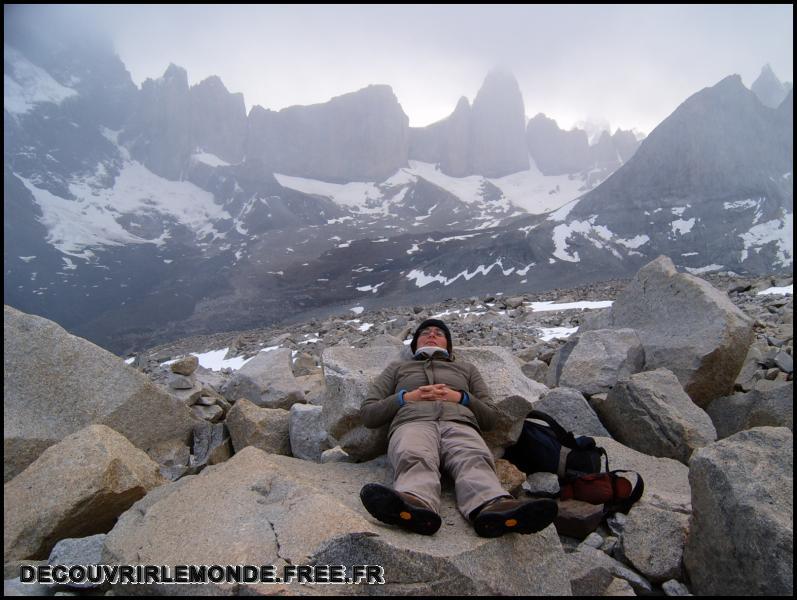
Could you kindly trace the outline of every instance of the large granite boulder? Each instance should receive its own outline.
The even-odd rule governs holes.
[[[4,562],[26,559],[47,559],[56,542],[64,538],[86,536],[109,531],[119,516],[150,490],[167,482],[159,473],[159,466],[116,431],[102,425],[91,425],[46,450],[20,474],[4,485]]]
[[[291,349],[279,348],[268,351],[261,351],[233,374],[232,378],[222,387],[222,394],[232,403],[243,397],[259,407],[273,409],[289,409],[294,403],[302,403],[306,401],[302,387],[295,377],[292,370]]]
[[[336,565],[375,564],[384,566],[384,585],[372,590],[340,586],[324,586],[325,593],[448,594],[513,594],[570,595],[568,576],[561,568],[565,553],[552,526],[534,535],[509,535],[495,539],[479,538],[455,507],[452,489],[444,490],[441,513],[444,526],[433,536],[419,536],[373,520],[361,504],[358,491],[367,482],[389,482],[390,473],[381,460],[363,464],[330,463],[323,465],[265,453],[249,446],[223,465],[207,468],[200,475],[187,477],[152,492],[121,517],[105,541],[104,564],[272,564],[280,571],[283,565],[322,564]],[[263,593],[312,593],[277,585],[244,587],[235,585],[209,586],[202,592],[208,594]],[[141,589],[146,593],[158,593],[170,587],[154,588]],[[188,586],[180,586],[180,593],[192,593]]]
[[[735,379],[744,362],[747,351],[753,340],[752,319],[735,306],[726,295],[703,280],[691,275],[678,273],[672,261],[665,256],[660,256],[642,268],[615,301],[610,312],[610,327],[635,329],[644,347],[646,371],[664,367],[676,375],[687,393],[698,406],[705,407],[712,399],[732,393]]]
[[[170,441],[190,443],[193,427],[198,421],[192,418],[187,407],[150,381],[144,374],[125,364],[120,358],[81,338],[71,335],[58,325],[44,318],[23,313],[8,306],[4,306],[4,482],[18,474],[48,447],[92,423],[104,424],[122,434],[136,446],[146,451],[160,443]]]
[[[378,376],[390,362],[397,361],[402,350],[392,346],[357,349],[346,346],[338,346],[324,349],[321,358],[326,386],[326,393],[323,399],[322,422],[329,435],[329,443],[331,447],[339,446],[347,453],[357,459],[368,460],[386,452],[388,425],[378,429],[369,429],[360,424],[360,409],[367,395],[367,389],[370,381]]]
[[[552,416],[563,428],[577,436],[585,435],[595,437],[595,436],[612,437],[600,421],[594,410],[588,403],[584,396],[578,390],[565,387],[558,387],[545,392],[541,397],[540,401],[534,405],[534,409]]]
[[[683,552],[688,532],[689,516],[678,512],[659,509],[648,504],[642,503],[635,506],[629,511],[623,534],[623,553],[633,566],[653,583],[662,583],[671,579],[682,580],[682,566]]]
[[[785,428],[760,427],[741,432],[697,451],[690,461],[689,478],[691,484],[693,511],[684,560],[695,595],[793,595],[793,433]]]
[[[328,435],[323,426],[323,406],[304,404],[294,404],[290,410],[289,431],[291,452],[293,457],[320,462],[322,453],[329,449],[328,442]]]
[[[608,392],[618,381],[642,370],[645,362],[643,346],[636,332],[632,329],[603,329],[584,332],[567,342],[557,353],[552,360],[548,374],[550,387],[558,385],[577,389],[587,395],[591,395]]]
[[[500,413],[497,425],[493,430],[484,433],[484,439],[494,453],[500,454],[504,448],[516,443],[522,428],[524,418],[539,400],[549,389],[543,384],[532,380],[524,375],[518,362],[507,348],[495,346],[465,347],[455,349],[456,356],[469,362],[476,366],[490,391],[494,402]]]
[[[246,399],[242,398],[231,409],[226,420],[234,449],[237,453],[247,446],[254,446],[266,452],[291,456],[291,449],[289,433],[290,411],[283,409],[272,409],[259,407]]]
[[[743,430],[762,426],[787,427],[793,431],[793,381],[774,388],[762,390],[754,389],[746,393],[738,393],[714,400],[706,409],[715,426],[719,440]]]
[[[605,400],[592,402],[602,421],[615,439],[635,449],[650,455],[673,458],[686,464],[695,448],[706,446],[717,439],[716,431],[710,417],[692,401],[684,391],[675,375],[664,368],[631,375],[628,379],[622,380],[610,391]]]

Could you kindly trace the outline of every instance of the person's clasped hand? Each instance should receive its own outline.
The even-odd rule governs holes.
[[[420,387],[410,392],[404,394],[405,401],[415,402],[420,401],[441,401],[459,403],[462,396],[460,392],[451,388],[445,384],[434,384]]]

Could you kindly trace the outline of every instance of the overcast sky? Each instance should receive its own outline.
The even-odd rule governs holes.
[[[607,120],[612,126],[649,132],[690,95],[736,72],[749,88],[767,62],[782,81],[793,81],[793,5],[540,6],[496,5],[455,6],[437,5],[285,5],[281,6],[207,5],[83,5],[51,6],[31,6],[52,27],[62,27],[61,14],[107,31],[135,83],[161,76],[170,62],[186,68],[191,85],[216,74],[231,92],[243,92],[248,110],[255,104],[276,110],[292,105],[319,103],[374,83],[391,85],[412,126],[423,126],[450,115],[461,95],[473,100],[488,70],[496,65],[511,70],[518,80],[529,118],[542,111],[567,129],[585,118]]]

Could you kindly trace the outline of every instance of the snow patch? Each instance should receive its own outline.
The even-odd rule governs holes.
[[[537,312],[584,309],[598,309],[611,307],[614,301],[582,301],[556,304],[555,301],[541,301],[537,302],[523,303],[531,306],[533,312]]]
[[[758,292],[757,295],[793,295],[793,284],[783,287],[771,287],[764,290]]]
[[[540,340],[547,341],[557,338],[566,338],[575,333],[578,329],[578,327],[569,328],[567,327],[555,327],[551,328],[538,328],[541,333]]]
[[[712,264],[702,267],[694,268],[688,267],[684,267],[685,270],[694,275],[698,275],[703,273],[721,270],[725,267],[722,265]]]
[[[4,43],[4,61],[10,65],[11,74],[4,74],[4,109],[12,114],[24,114],[34,109],[36,104],[45,103],[59,104],[66,99],[78,95],[75,90],[61,85],[44,70],[32,63],[18,51]]]
[[[452,277],[447,277],[441,273],[434,275],[430,275],[418,269],[411,270],[405,277],[411,281],[414,280],[417,287],[422,287],[435,282],[439,282],[446,286],[455,282],[462,276],[468,281],[479,274],[486,275],[495,267],[499,268],[505,277],[512,274],[516,271],[517,267],[511,267],[505,270],[502,263],[503,259],[499,259],[490,266],[480,265],[472,271],[465,270]],[[531,263],[520,269],[524,275],[534,263]]]
[[[762,246],[771,243],[775,243],[777,248],[777,258],[784,267],[793,264],[793,213],[786,213],[782,221],[777,219],[756,225],[746,233],[740,235],[744,243],[744,248],[741,253],[740,262],[744,262],[748,258],[750,249],[759,251]]]
[[[671,226],[673,235],[683,235],[690,232],[695,224],[696,220],[695,218],[692,218],[688,220],[683,220],[681,219],[671,222]]]
[[[231,164],[223,160],[217,156],[213,154],[205,152],[203,152],[192,155],[192,159],[197,162],[203,163],[212,167],[229,166]]]

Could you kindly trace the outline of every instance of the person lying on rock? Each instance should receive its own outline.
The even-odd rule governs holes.
[[[493,456],[479,432],[493,429],[498,414],[487,387],[475,366],[454,357],[451,333],[445,323],[436,319],[427,319],[416,329],[410,346],[414,359],[391,363],[370,385],[360,413],[362,423],[369,428],[377,428],[390,422],[388,457],[395,474],[393,488],[374,483],[366,484],[360,492],[361,500],[370,514],[379,520],[419,534],[432,535],[440,528],[441,465],[455,481],[456,502],[460,512],[473,523],[476,532],[482,537],[497,537],[509,532],[528,534],[542,530],[553,521],[557,513],[557,503],[552,500],[517,500],[503,489],[496,474]]]

